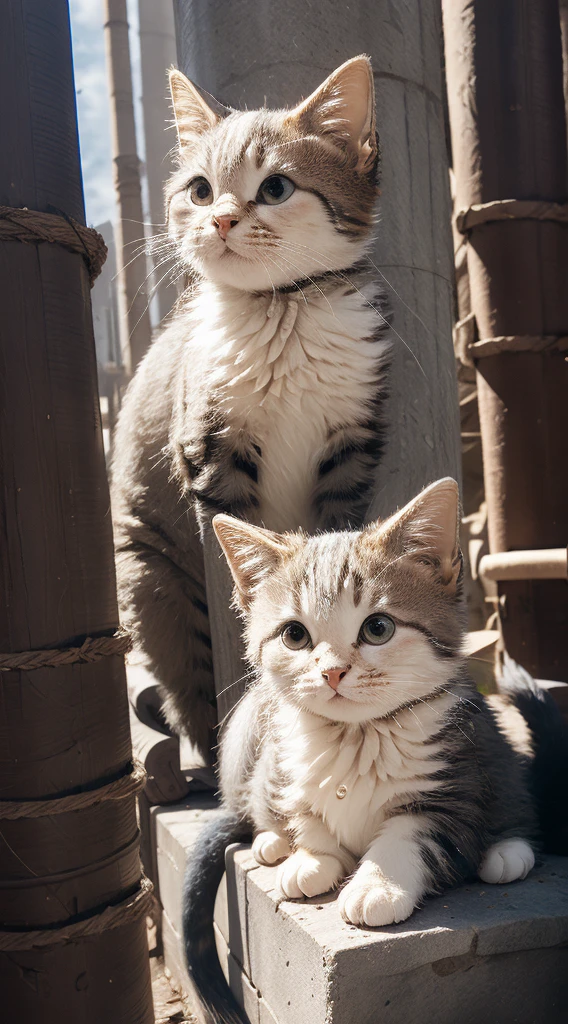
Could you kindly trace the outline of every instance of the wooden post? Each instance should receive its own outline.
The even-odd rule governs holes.
[[[165,230],[164,185],[173,169],[171,151],[176,145],[175,133],[167,128],[172,116],[167,93],[167,69],[177,61],[173,9],[173,0],[138,0],[145,149],[145,168],[148,187],[149,207],[152,234]],[[169,313],[177,298],[177,290],[167,271],[172,269],[171,261],[165,262],[163,255],[157,255],[152,261],[154,268],[154,287],[157,297],[160,320]]]
[[[121,349],[123,362],[127,375],[131,376],[152,341],[148,303],[147,274],[144,241],[145,234],[140,181],[140,161],[137,154],[126,0],[104,0],[105,32],[114,164],[114,178],[118,211],[118,220],[115,231]]]
[[[565,108],[568,116],[568,0],[559,0],[559,10],[561,30],[562,55],[563,71],[563,85]]]
[[[568,541],[568,477],[565,470],[568,429],[568,364],[566,357],[568,326],[568,224],[566,138],[558,0],[500,0],[444,0],[447,78],[457,205],[463,214],[457,221],[468,240],[467,256],[472,307],[479,337],[471,351],[476,361],[491,552],[562,547]],[[562,580],[506,581],[499,585],[502,631],[508,652],[536,676],[568,680],[568,588]]]
[[[454,274],[450,222],[450,198],[442,97],[439,4],[434,0],[414,0],[394,5],[388,0],[361,0],[356,4],[306,4],[301,0],[241,2],[234,11],[222,0],[176,0],[176,20],[181,70],[220,100],[237,107],[292,105],[312,91],[339,63],[364,51],[372,56],[377,98],[377,121],[382,151],[381,214],[372,258],[378,277],[394,308],[395,328],[389,411],[389,441],[369,517],[389,514],[438,477],[449,474],[460,478],[460,434],[452,335]],[[217,693],[244,672],[231,644],[236,630],[228,620],[227,594],[219,592],[225,574],[212,540],[206,540],[206,567]],[[233,686],[224,699],[236,700],[242,687]]]
[[[153,1024],[144,906],[148,898],[137,902],[143,914],[132,914],[141,889],[135,799],[130,786],[131,752],[123,656],[112,640],[113,653],[98,660],[0,672],[0,986],[3,1020],[20,1024],[62,1024],[63,1020],[91,1024]],[[83,256],[51,243],[29,244],[1,239],[0,256],[0,654],[39,650],[53,659],[90,638],[113,637],[118,623],[109,504],[98,400],[88,272]],[[2,8],[0,39],[0,122],[3,126],[0,165],[0,205],[56,214],[84,223],[67,0],[14,0]],[[124,799],[108,799],[109,783]],[[79,809],[68,807],[72,795]]]

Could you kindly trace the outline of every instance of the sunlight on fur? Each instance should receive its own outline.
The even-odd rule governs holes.
[[[260,291],[322,273],[321,253],[325,253],[326,270],[350,268],[366,251],[376,192],[375,177],[377,151],[372,74],[367,58],[354,58],[332,75],[315,93],[292,111],[266,111],[238,112],[211,105],[177,69],[170,73],[171,92],[180,146],[180,170],[168,187],[170,231],[188,268],[219,284]],[[219,217],[228,230],[219,225]]]
[[[531,844],[537,832],[526,774],[527,762],[506,739],[505,730],[519,714],[512,703],[501,716],[476,691],[468,676],[462,649],[461,560],[457,538],[459,507],[457,483],[447,478],[432,485],[391,518],[366,527],[362,532],[318,535],[276,534],[225,516],[215,517],[214,527],[233,574],[236,599],[243,613],[249,661],[257,667],[258,679],[243,697],[222,739],[221,778],[225,805],[256,825],[253,855],[262,865],[281,862],[277,882],[286,897],[315,896],[339,886],[355,871],[339,895],[339,909],[346,920],[357,925],[382,926],[405,920],[426,896],[479,872],[484,881],[508,882],[525,877],[535,862]],[[489,773],[495,773],[503,792],[491,790]]]
[[[138,649],[161,686],[165,717],[173,731],[186,734],[210,762],[215,718],[212,652],[200,532],[208,528],[212,515],[221,511],[276,530],[336,530],[361,526],[371,499],[386,432],[385,409],[391,334],[396,337],[378,280],[381,276],[367,256],[375,224],[379,159],[373,76],[369,58],[362,56],[347,61],[296,107],[286,110],[237,111],[222,105],[173,68],[170,77],[178,166],[166,189],[167,230],[151,243],[158,264],[171,262],[185,289],[129,384],[113,439],[112,500],[121,612]]]

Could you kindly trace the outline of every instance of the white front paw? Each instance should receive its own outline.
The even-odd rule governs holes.
[[[291,899],[297,899],[303,896],[312,897],[328,892],[337,886],[344,876],[344,870],[340,861],[332,855],[320,854],[313,854],[305,850],[300,849],[291,855],[280,867],[278,877],[278,885],[285,896]]]
[[[502,840],[491,846],[484,856],[478,874],[482,881],[493,884],[506,884],[519,879],[524,879],[533,867],[535,862],[535,858],[533,850],[525,840],[513,838],[508,840]]]
[[[272,831],[266,831],[258,834],[255,839],[252,846],[252,853],[257,862],[262,865],[269,866],[273,866],[291,853],[289,841],[284,837]]]
[[[338,902],[341,915],[348,923],[370,927],[378,927],[400,922],[408,918],[412,913],[419,901],[415,896],[394,883],[386,879],[376,867],[366,866],[362,872],[358,871],[342,890],[339,895]]]

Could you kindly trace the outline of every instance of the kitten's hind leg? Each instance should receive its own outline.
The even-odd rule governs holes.
[[[274,831],[263,831],[258,834],[254,840],[252,847],[252,853],[257,862],[262,865],[269,866],[274,866],[292,853],[289,841],[287,837]]]
[[[184,566],[177,565],[173,542],[165,552],[156,550],[156,534],[144,524],[133,521],[117,532],[116,553],[118,582],[124,621],[135,634],[137,647],[145,656],[148,667],[159,684],[165,718],[175,734],[186,733],[199,751],[205,763],[211,763],[211,750],[215,742],[214,730],[216,719],[212,657],[203,573],[201,547],[196,539],[192,565],[189,555],[184,555]]]
[[[485,853],[477,874],[483,882],[494,884],[507,884],[516,880],[524,879],[534,866],[535,856],[531,847],[526,840],[519,838],[512,838],[499,841],[491,846]]]

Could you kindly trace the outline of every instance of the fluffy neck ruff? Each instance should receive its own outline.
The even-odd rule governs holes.
[[[441,784],[435,776],[445,767],[440,734],[445,725],[447,712],[461,699],[457,693],[445,691],[435,693],[421,701],[414,701],[384,717],[356,725],[333,722],[283,704],[277,715],[277,725],[280,761],[288,780],[282,796],[282,811],[289,820],[304,812],[320,816],[341,845],[357,856],[361,856],[381,823],[401,805],[420,794],[437,788]]]
[[[203,366],[207,391],[215,395],[220,417],[228,429],[252,438],[261,453],[262,496],[259,517],[274,529],[314,528],[312,499],[318,452],[322,451],[333,432],[367,417],[381,385],[383,360],[390,346],[385,336],[385,319],[367,294],[350,282],[331,280],[323,285],[282,293],[248,293],[202,281],[186,313],[190,349]]]

